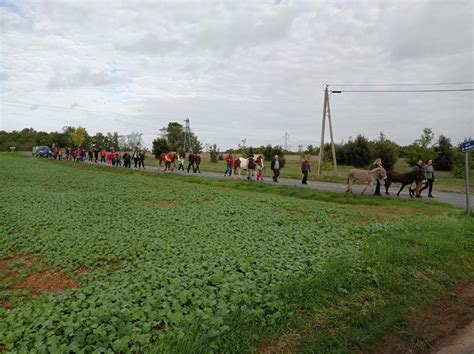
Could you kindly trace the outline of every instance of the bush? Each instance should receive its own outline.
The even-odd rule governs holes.
[[[454,164],[454,156],[455,152],[449,138],[448,138],[440,134],[437,146],[434,149],[435,154],[435,158],[433,159],[433,163],[435,170],[444,171],[452,171]]]
[[[370,164],[372,156],[371,148],[368,139],[359,134],[355,140],[349,140],[346,145],[345,151],[346,155],[346,163],[358,167],[366,167]]]
[[[398,159],[398,148],[396,144],[388,140],[383,140],[377,141],[373,144],[373,156],[372,160],[374,160],[381,157],[383,166],[387,170],[392,170],[394,166]]]
[[[218,161],[218,157],[220,152],[219,151],[216,144],[213,144],[209,149],[209,151],[211,163],[217,163]]]
[[[432,148],[425,147],[415,144],[413,144],[408,146],[405,150],[406,154],[406,158],[407,162],[409,165],[413,165],[419,160],[425,161],[429,159],[432,159],[434,155],[434,152]]]
[[[159,158],[160,154],[165,152],[169,152],[170,150],[166,138],[156,138],[152,143],[152,151],[156,158]]]

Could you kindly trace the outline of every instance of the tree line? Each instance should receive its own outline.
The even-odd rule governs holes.
[[[121,151],[132,150],[143,146],[142,133],[133,133],[126,135],[121,135],[116,132],[110,133],[97,133],[94,135],[89,135],[84,127],[79,127],[65,126],[61,131],[49,132],[37,131],[31,128],[26,128],[20,131],[11,131],[13,132],[0,131],[0,151],[9,151],[13,147],[18,151],[26,151],[30,150],[35,146],[79,147],[101,149]]]

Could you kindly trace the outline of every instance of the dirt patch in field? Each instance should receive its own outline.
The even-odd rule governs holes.
[[[65,273],[48,265],[39,258],[34,256],[21,254],[12,254],[10,257],[0,260],[0,284],[4,284],[4,290],[14,292],[21,290],[25,290],[31,295],[37,295],[48,292],[57,292],[77,287],[80,285],[80,282],[70,277]],[[9,309],[13,305],[9,298],[3,298],[1,302],[2,307]]]
[[[41,294],[47,292],[57,292],[77,287],[80,285],[79,281],[73,279],[61,271],[56,271],[49,270],[42,272],[35,272],[24,279],[16,282],[12,287],[12,289],[23,289],[31,291],[35,294]]]
[[[451,344],[462,331],[474,321],[474,280],[469,282],[460,284],[432,302],[429,308],[414,313],[410,316],[409,325],[410,331],[401,331],[390,336],[384,343],[374,350],[374,353],[422,353],[435,352],[442,348]]]
[[[301,340],[301,335],[293,330],[283,334],[277,338],[272,340],[268,340],[263,342],[256,347],[252,352],[260,354],[285,353],[295,353],[298,347]]]

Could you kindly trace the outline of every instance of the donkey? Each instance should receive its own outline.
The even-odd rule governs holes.
[[[393,171],[387,171],[387,177],[385,181],[385,194],[389,196],[389,188],[392,183],[401,183],[401,187],[397,194],[398,197],[400,193],[406,185],[410,185],[416,180],[417,176],[417,172],[413,171],[405,173],[400,173]],[[425,178],[423,169],[421,169],[419,173],[420,173],[420,177],[423,181]],[[413,192],[409,186],[410,197],[413,197]]]
[[[348,171],[347,186],[346,193],[352,193],[352,184],[356,181],[361,182],[366,184],[366,185],[361,194],[365,194],[364,193],[370,184],[373,190],[373,183],[378,179],[386,179],[386,170],[382,167],[378,167],[368,171],[366,170],[352,169]]]

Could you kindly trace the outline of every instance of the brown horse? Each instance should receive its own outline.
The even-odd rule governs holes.
[[[168,161],[173,164],[173,167],[169,170],[172,171],[173,171],[176,166],[176,160],[178,160],[180,156],[179,153],[175,152],[169,152],[167,153],[161,153],[159,157],[159,166],[161,167],[164,162],[166,162],[166,160],[170,160]],[[164,171],[167,171],[168,169],[165,163],[165,167]]]
[[[417,176],[417,172],[413,171],[405,173],[400,173],[393,171],[387,171],[387,177],[385,181],[385,191],[386,189],[385,195],[389,195],[388,189],[392,183],[401,183],[401,187],[397,194],[398,197],[400,193],[406,185],[410,185],[416,181]],[[421,168],[420,174],[421,180],[425,179],[424,172]],[[413,197],[413,191],[409,188],[410,197]]]

